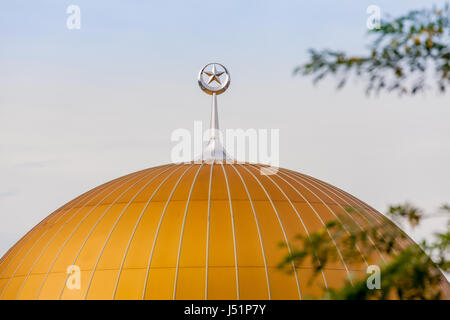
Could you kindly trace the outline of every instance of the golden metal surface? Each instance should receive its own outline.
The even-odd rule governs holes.
[[[347,215],[363,228],[373,221],[380,222],[386,218],[372,208],[344,191],[311,177],[282,168],[276,174],[267,176],[260,173],[261,165],[215,163],[170,164],[133,173],[101,185],[74,199],[51,214],[20,239],[0,260],[0,299],[298,299],[319,294],[323,286],[340,286],[350,275],[363,276],[368,264],[377,264],[388,258],[377,253],[369,257],[361,256],[360,263],[348,263],[342,259],[329,267],[309,286],[308,279],[312,271],[308,263],[290,274],[278,270],[277,265],[290,249],[277,246],[281,242],[291,242],[297,234],[306,234],[322,228],[323,224],[341,214]],[[66,271],[69,265],[78,265],[81,270],[81,289],[70,289],[65,285],[68,278]],[[361,212],[347,213],[344,208],[350,206],[359,208]]]

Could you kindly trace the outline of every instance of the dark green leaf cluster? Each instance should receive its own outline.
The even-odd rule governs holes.
[[[369,54],[361,56],[351,56],[341,51],[327,49],[318,51],[310,48],[310,61],[294,69],[294,74],[311,75],[315,84],[329,74],[338,78],[338,88],[342,88],[352,75],[367,82],[366,94],[395,91],[400,95],[413,95],[430,87],[435,87],[439,92],[444,93],[450,84],[450,11],[448,2],[442,9],[414,10],[403,16],[394,19],[382,20],[379,28],[367,32],[374,38],[369,48]]]
[[[445,233],[435,233],[435,242],[429,243],[424,241],[418,245],[407,241],[407,235],[387,218],[382,221],[368,220],[368,224],[364,227],[355,223],[351,216],[361,214],[362,208],[348,207],[346,213],[327,223],[323,228],[308,235],[298,235],[295,242],[290,245],[291,253],[284,258],[278,266],[287,272],[292,272],[292,262],[297,269],[307,262],[313,267],[313,273],[309,280],[309,284],[325,269],[332,263],[342,259],[349,263],[359,263],[366,257],[372,256],[375,252],[380,256],[390,257],[389,261],[381,265],[381,290],[370,290],[366,284],[366,279],[360,280],[355,283],[348,282],[343,288],[324,288],[324,298],[339,299],[386,299],[390,298],[409,299],[438,299],[442,297],[441,281],[446,281],[440,270],[448,272],[450,268],[448,259],[450,251],[450,227]],[[400,224],[405,221],[412,226],[417,226],[424,217],[432,217],[423,214],[421,210],[408,203],[400,205],[390,206],[387,214],[395,221]],[[450,212],[450,206],[445,205],[440,208],[447,216]]]

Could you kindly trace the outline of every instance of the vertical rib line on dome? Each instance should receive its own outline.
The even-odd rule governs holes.
[[[145,206],[141,212],[136,222],[131,234],[124,254],[121,263],[119,270],[119,274],[118,275],[113,293],[113,297],[111,298],[115,299],[115,295],[116,295],[121,275],[126,258],[127,255],[132,241],[134,237],[136,231],[139,225],[142,218],[154,197],[159,190],[162,185],[163,185],[164,181],[154,190],[154,191],[147,202]]]
[[[351,202],[358,204],[362,207],[366,207],[364,212],[369,213],[378,223],[382,223],[383,221],[387,221],[391,230],[395,230],[397,227],[390,219],[381,214],[377,214],[377,210],[376,210],[367,204],[350,194],[336,187],[322,181],[318,179],[305,175],[304,176],[317,183],[324,186],[326,188],[332,193],[338,195],[331,190],[334,190],[342,195],[346,198]],[[398,250],[393,249],[394,254],[398,254]],[[404,232],[401,230],[400,228],[400,232]],[[401,247],[404,248],[403,244]],[[360,211],[356,210],[358,213]]]
[[[27,241],[34,236],[37,236],[42,225],[46,222],[52,221],[57,215],[62,209],[61,207],[42,220],[35,226],[24,235],[6,252],[0,260],[0,269],[2,266],[13,252],[16,252],[14,256],[20,253],[24,246]],[[0,273],[0,278],[2,276],[12,259],[10,261]],[[81,196],[77,199],[82,202]],[[83,196],[87,197],[87,193],[82,195]]]
[[[127,176],[120,180],[110,185],[106,190],[113,189],[105,196],[94,206],[92,208],[89,212],[85,214],[79,222],[74,228],[64,242],[56,255],[53,260],[41,284],[40,288],[37,293],[36,298],[37,300],[49,275],[62,251],[83,222],[89,217],[92,212],[112,194],[119,189],[128,182],[145,175],[145,172],[141,175],[134,176]],[[80,208],[80,210],[86,207],[87,203]],[[98,194],[98,196],[102,195],[104,190]]]
[[[289,203],[295,212],[305,231],[307,235],[308,239],[310,239],[310,235],[309,231],[304,222],[299,212],[290,199],[282,189],[270,176],[271,175],[266,175],[266,176],[280,191]],[[325,288],[328,289],[328,284],[323,270],[322,268],[321,272],[324,282]],[[260,170],[261,166],[255,167],[257,166],[249,165],[254,168]],[[317,254],[315,254],[317,260],[319,264],[320,265],[321,265],[320,261],[318,258]]]
[[[70,202],[72,206],[64,205],[42,220],[33,228],[29,231],[20,239],[16,243],[9,251],[5,254],[0,262],[0,267],[4,267],[1,265],[6,261],[8,256],[16,249],[17,251],[14,255],[14,257],[10,259],[8,263],[0,274],[0,278],[6,270],[9,265],[18,255],[23,249],[28,241],[26,240],[31,240],[34,236],[38,236],[41,229],[41,225],[48,224],[54,220],[55,220],[53,224],[48,227],[48,229],[53,227],[62,217],[61,215],[56,215],[65,208],[69,208],[69,212],[85,199],[89,197],[93,193],[93,189],[81,195],[74,200]],[[37,241],[41,240],[39,238]],[[68,212],[64,213],[67,214]],[[35,243],[36,241],[32,242]]]
[[[383,221],[383,219],[389,223],[390,231],[397,227],[386,217],[380,216],[376,213],[377,211],[358,199],[340,189],[322,181],[306,175],[302,175],[300,178],[305,179],[303,176],[307,177],[310,181],[313,181],[322,186],[345,202],[346,204],[350,204],[351,201],[358,206],[358,202],[361,207],[367,207],[364,212],[368,212],[372,218],[377,222],[381,224]],[[335,193],[338,192],[344,197],[348,199],[348,201],[345,201]],[[399,252],[394,248],[392,253],[396,254]],[[373,224],[365,217],[369,224],[369,225]],[[292,172],[294,175],[298,176],[298,173]],[[355,210],[361,215],[359,211],[356,207]],[[350,200],[354,198],[356,201]],[[334,189],[337,192],[333,192]],[[351,204],[350,207],[354,207]],[[285,171],[290,171],[289,169]],[[381,234],[378,232],[379,236]]]
[[[328,190],[335,190],[336,192],[341,194],[347,198],[351,201],[350,199],[355,199],[354,203],[358,203],[363,207],[371,209],[366,211],[378,222],[383,222],[383,219],[390,220],[385,217],[373,213],[377,211],[368,205],[355,197],[352,195],[343,191],[336,187],[330,184],[310,176],[303,174],[301,174],[301,178],[303,179],[307,178],[311,181],[313,181],[318,184],[323,186]],[[300,177],[300,174],[294,171],[286,169],[284,169],[284,170],[293,174]],[[335,195],[337,193],[331,192]]]
[[[44,219],[36,226],[28,232],[20,239],[16,243],[13,247],[9,249],[0,262],[0,266],[3,270],[0,273],[0,279],[6,271],[8,267],[18,256],[25,246],[34,236],[38,236],[41,229],[39,226],[44,223],[47,218],[51,218],[49,220],[56,217],[56,223],[62,217],[55,214],[61,209],[57,209],[51,216]],[[15,252],[11,258],[6,265],[2,265],[8,260],[8,257],[11,253]],[[38,242],[43,235],[42,233],[41,236],[37,240]],[[36,241],[32,242],[36,244]],[[72,208],[68,209],[71,210]]]
[[[350,235],[350,233],[344,223],[343,225],[340,219],[339,219],[337,215],[326,203],[311,190],[299,181],[288,174],[284,173],[280,170],[279,172],[288,176],[310,192],[329,210],[332,214],[342,225],[345,231]],[[329,228],[326,228],[328,233],[329,234],[337,249],[340,257],[344,264],[350,283],[353,284],[353,281],[349,270],[344,258],[343,257],[334,239],[328,229]],[[366,259],[358,245],[356,244],[355,246],[359,252],[366,266],[368,266],[367,260]],[[325,223],[323,222],[324,227]]]
[[[209,183],[208,200],[207,225],[206,244],[206,253],[205,274],[205,300],[207,300],[208,296],[208,277],[209,257],[209,243],[210,223],[210,218],[211,198],[211,192],[212,182],[213,170],[214,162],[213,160],[211,164],[210,175]]]
[[[108,234],[101,250],[99,254],[90,278],[89,281],[84,298],[86,299],[90,289],[92,281],[94,278],[95,272],[102,256],[106,246],[112,234],[123,215],[128,209],[133,202],[149,184],[159,176],[160,175],[157,175],[151,179],[144,184],[131,198],[125,207],[117,218]],[[164,180],[161,184],[160,186],[169,178],[171,174],[169,174]],[[159,174],[166,172],[164,171]],[[119,274],[118,278],[120,276],[120,272]],[[175,169],[174,172],[176,171]]]
[[[140,193],[149,185],[150,185],[152,181],[163,173],[166,171],[164,171],[159,174],[155,176],[144,184],[133,196],[128,202],[127,204],[120,214],[117,218],[109,232],[107,237],[105,240],[101,250],[100,253],[99,253],[90,278],[88,284],[85,294],[84,299],[87,299],[89,292],[90,287],[96,271],[97,267],[102,256],[105,248],[112,234],[124,213],[126,212],[129,207]],[[178,170],[175,170],[167,176],[161,184],[162,185],[171,175],[172,174]]]
[[[336,195],[336,192],[341,194],[343,195],[343,191],[338,188],[313,177],[304,174],[300,174],[294,171],[288,170],[286,168],[286,171],[290,172],[296,176],[297,176],[304,180],[306,179],[324,187],[332,193]],[[347,196],[344,195],[345,197],[349,199],[346,203],[349,204],[349,201],[351,202],[358,203],[359,201],[359,206],[360,206],[367,209],[369,206],[361,201],[360,200],[354,201],[350,200],[351,199],[352,195],[348,194]],[[382,222],[379,216],[373,214],[368,210],[367,212],[378,222]],[[336,190],[333,193],[332,190]]]
[[[235,168],[234,164],[230,164],[230,165],[235,171],[238,175],[245,189],[252,209],[255,221],[257,227],[258,235],[262,252],[262,254],[265,270],[267,286],[269,300],[271,300],[271,294],[269,277],[267,264],[266,257],[259,224],[253,202],[246,184],[240,172]]]
[[[249,170],[244,166],[241,165],[241,164],[237,164],[240,166],[250,173],[255,180],[260,186],[266,195],[272,207],[280,225],[283,235],[285,239],[289,254],[291,254],[291,250],[287,236],[283,225],[277,210],[270,196],[259,179]],[[294,270],[294,275],[298,291],[299,297],[299,299],[302,299],[302,296],[297,274],[294,263],[292,261],[293,272]]]
[[[81,201],[91,194],[91,193],[87,192],[89,193],[85,193],[86,197],[81,197],[80,196],[79,201],[75,202],[71,205],[69,210],[58,216],[56,216],[54,223],[47,228],[36,241],[34,241],[32,246],[21,260],[16,267],[13,273],[9,279],[2,292],[0,295],[0,300],[6,292],[7,288],[8,288],[10,283],[16,274],[18,270],[31,252],[40,241],[56,224],[56,223],[64,217],[69,215],[70,212],[75,208],[76,208],[76,204],[81,203]],[[47,219],[45,219],[40,222],[42,223]],[[13,256],[17,258],[17,255]],[[4,272],[7,269],[5,268]],[[65,207],[67,206],[63,206],[63,208]],[[11,259],[10,262],[12,261]]]
[[[222,162],[221,161],[221,166],[224,173],[225,180],[227,189],[228,199],[229,197],[230,214],[232,227],[233,235],[234,252],[235,258],[235,272],[236,282],[237,300],[240,300],[239,286],[238,265],[237,255],[236,240],[235,226],[234,217],[233,207],[232,204],[230,191],[228,179],[227,174],[224,167]]]
[[[324,227],[326,226],[325,222],[323,220],[316,210],[303,194],[296,189],[292,184],[285,179],[279,175],[278,176],[278,177],[287,183],[300,197],[304,199],[304,200],[315,214]],[[326,230],[335,247],[346,271],[349,279],[351,281],[350,273],[346,264],[345,260],[344,260],[341,252],[330,232],[327,227]],[[288,175],[284,174],[295,181],[297,181]],[[282,173],[280,170],[277,172]]]
[[[128,202],[127,204],[120,214],[117,218],[108,234],[107,238],[105,240],[101,250],[99,254],[93,269],[86,291],[84,299],[88,299],[87,298],[92,281],[96,271],[98,265],[103,253],[106,246],[112,234],[123,215],[127,210],[129,207],[137,197],[155,178],[159,176],[160,175],[157,175],[145,183],[133,196]],[[175,170],[165,178],[161,184],[162,185],[171,175],[172,174],[178,170]]]
[[[181,253],[182,244],[187,214],[191,198],[195,183],[197,179],[198,175],[204,164],[204,162],[202,162],[194,177],[193,181],[190,188],[188,197],[186,203],[183,219],[181,229],[180,238],[179,242],[177,258],[175,275],[174,279],[173,300],[177,299],[176,298],[176,294],[178,279],[179,265]]]
[[[301,177],[303,180],[323,194],[342,209],[355,223],[359,228],[360,230],[364,230],[363,226],[356,220],[354,220],[350,213],[339,203],[322,190],[319,188],[306,177]],[[381,253],[370,235],[368,235],[368,239],[371,243],[375,249],[382,260],[383,262],[387,262],[386,261],[384,257]],[[341,197],[335,193],[326,186],[322,184],[316,183],[318,184],[333,194],[340,199],[346,204],[350,207],[352,207],[349,202],[345,200]],[[356,212],[371,226],[373,225],[366,216],[358,211],[360,210],[355,209]]]
[[[109,185],[109,187],[105,188],[96,194],[91,200],[86,202],[73,214],[71,216],[68,220],[64,222],[52,237],[41,251],[41,252],[37,258],[32,265],[29,271],[21,285],[19,290],[16,296],[16,300],[18,298],[25,284],[33,270],[35,266],[40,259],[41,257],[56,237],[60,232],[72,219],[76,217],[81,210],[91,201],[97,198],[110,188],[118,184],[122,180],[119,180],[114,182],[114,183]],[[47,273],[42,283],[44,283],[47,278],[48,274],[49,273]],[[50,271],[53,266],[53,262],[50,267]],[[62,247],[60,250],[64,247],[64,243]],[[38,296],[40,292],[40,290],[39,289]],[[53,260],[56,261],[56,258]],[[110,192],[108,195],[111,194]],[[104,197],[102,200],[105,199]]]
[[[77,260],[83,249],[88,240],[96,228],[98,224],[99,224],[109,211],[118,201],[121,197],[134,187],[134,186],[147,177],[152,173],[154,172],[151,171],[146,173],[143,177],[139,179],[131,185],[124,191],[108,206],[103,213],[96,222],[93,227],[92,227],[84,240],[77,253],[72,264],[73,265],[75,265]],[[59,299],[61,299],[66,285],[67,280],[69,275],[67,275],[64,282],[61,290],[59,295]],[[171,168],[169,164],[169,168],[159,173],[156,177],[163,173]]]
[[[167,200],[161,216],[157,227],[153,242],[152,248],[150,254],[148,263],[146,271],[146,275],[145,279],[143,292],[142,299],[145,299],[145,295],[148,283],[148,280],[150,268],[158,236],[159,232],[166,210],[175,191],[180,182],[188,170],[194,166],[194,164],[191,164],[181,175],[175,184]],[[169,177],[165,177],[167,178],[162,182],[161,182],[160,186],[162,186],[167,179]],[[182,167],[178,167],[174,172],[178,170],[178,169]]]

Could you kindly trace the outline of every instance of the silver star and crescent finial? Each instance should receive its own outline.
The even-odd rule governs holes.
[[[228,71],[222,64],[216,63],[209,63],[200,70],[198,77],[198,83],[201,89],[206,93],[212,96],[211,118],[210,137],[208,143],[201,156],[201,160],[229,160],[230,158],[227,154],[220,140],[217,105],[217,95],[221,94],[227,90],[230,84],[231,79]]]
[[[201,89],[208,94],[212,95],[214,94],[218,95],[226,91],[230,84],[230,75],[227,69],[222,65],[218,63],[210,63],[203,67],[200,71],[198,77],[198,82]]]

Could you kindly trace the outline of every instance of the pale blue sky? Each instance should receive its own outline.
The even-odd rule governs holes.
[[[208,62],[216,61],[225,64],[231,72],[232,82],[230,89],[219,100],[221,126],[233,128],[280,128],[281,166],[306,173],[341,187],[383,212],[389,204],[408,200],[430,211],[449,200],[450,180],[450,98],[430,92],[423,96],[399,99],[395,94],[368,99],[363,93],[363,86],[351,82],[343,91],[335,91],[333,81],[313,87],[310,80],[291,76],[293,68],[305,60],[307,49],[328,47],[358,53],[363,52],[368,41],[366,34],[367,5],[379,5],[383,14],[399,15],[410,9],[430,6],[430,0],[377,1],[111,1],[14,0],[0,2],[0,227],[0,255],[41,219],[66,202],[97,185],[127,173],[170,161],[170,133],[177,128],[192,129],[194,120],[209,121],[209,98],[199,90],[196,81],[197,71]],[[81,30],[68,30],[66,9],[71,3],[81,7]],[[432,221],[413,235],[417,240],[439,228],[442,221]]]

